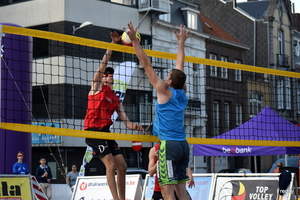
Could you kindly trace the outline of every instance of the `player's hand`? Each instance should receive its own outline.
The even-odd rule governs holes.
[[[174,29],[173,31],[178,41],[183,41],[184,43],[186,39],[192,37],[191,35],[188,35],[190,31],[190,29],[186,30],[186,26],[184,26],[180,25],[180,31],[178,34]]]
[[[136,37],[137,27],[133,27],[132,22],[129,22],[128,25],[128,29],[127,34],[131,41],[133,42],[137,41],[135,42],[138,42],[138,39]],[[124,29],[123,27],[124,31],[126,31],[125,27]]]
[[[115,31],[110,33],[110,35],[112,40],[112,44],[113,43],[117,44],[120,40],[121,38],[117,32]]]
[[[195,183],[193,178],[191,178],[187,183],[188,187],[190,188],[195,187]]]

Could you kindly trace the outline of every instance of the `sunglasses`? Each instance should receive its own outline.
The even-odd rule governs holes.
[[[16,157],[24,157],[24,155],[19,155]]]
[[[113,77],[113,74],[103,74],[103,77]]]

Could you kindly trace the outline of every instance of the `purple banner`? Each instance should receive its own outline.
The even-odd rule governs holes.
[[[254,156],[267,155],[294,154],[298,154],[300,151],[300,147],[282,147],[260,146],[244,146],[222,145],[194,145],[194,156]]]

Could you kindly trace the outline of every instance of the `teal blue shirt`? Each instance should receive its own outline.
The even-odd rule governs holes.
[[[163,104],[159,104],[157,101],[155,105],[156,117],[154,123],[154,135],[158,136],[160,140],[167,140],[182,141],[186,140],[186,135],[184,129],[184,121],[185,109],[187,105],[187,98],[185,93],[183,89],[176,89],[169,87],[172,93],[172,96],[169,101]]]

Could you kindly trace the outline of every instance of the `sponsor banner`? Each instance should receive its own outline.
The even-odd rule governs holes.
[[[199,200],[197,199],[205,200],[209,200],[211,195],[210,196],[212,185],[212,176],[198,176],[197,174],[193,174],[195,185],[195,187],[191,188],[186,188],[188,192],[192,199]],[[148,174],[145,181],[144,191],[143,193],[144,197],[143,199],[147,200],[151,200],[152,194],[153,196],[155,180],[154,177],[150,177]]]
[[[72,200],[90,200],[94,199],[99,200],[113,200],[110,190],[108,185],[106,176],[90,176],[86,177],[78,177],[76,183],[72,197]],[[138,174],[139,175],[126,175],[126,200],[140,200],[142,195],[141,178],[142,177]]]
[[[21,177],[19,176],[17,177],[1,177],[0,184],[0,200],[28,200],[32,199],[31,193],[30,180],[28,176]]]
[[[32,133],[32,144],[60,144],[61,142],[61,136],[59,135],[52,135],[46,134]],[[58,122],[39,122],[37,123],[32,123],[32,125],[44,126],[49,127],[53,127],[60,128],[60,123]]]
[[[261,177],[253,178],[245,177],[247,178],[231,177],[217,177],[216,183],[215,194],[215,200],[278,200],[278,177]]]
[[[212,156],[210,155],[218,156],[249,156],[270,155],[274,155],[274,151],[277,154],[286,154],[286,149],[283,147],[257,146],[242,146],[222,145],[194,145],[194,156]]]

